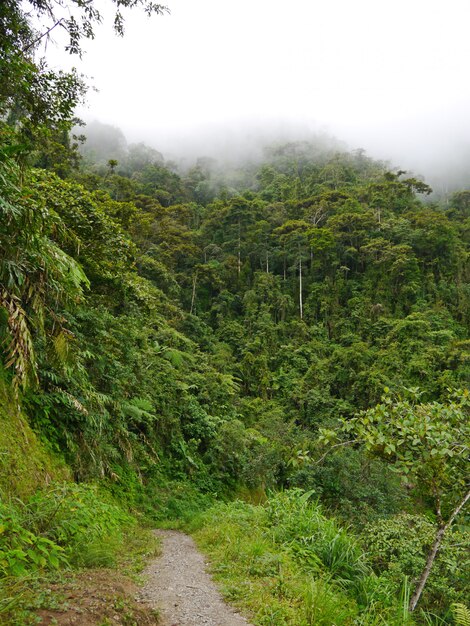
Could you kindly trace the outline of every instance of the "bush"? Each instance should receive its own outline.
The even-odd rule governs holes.
[[[62,547],[71,565],[90,566],[108,565],[112,563],[112,553],[116,550],[122,536],[122,531],[135,524],[135,520],[94,485],[66,483],[38,492],[28,500],[25,510],[25,517],[33,531]]]
[[[360,528],[372,519],[387,515],[392,515],[406,509],[408,496],[398,476],[381,460],[364,457],[359,450],[344,448],[329,456],[320,465],[308,465],[299,469],[290,477],[289,484],[293,487],[300,487],[305,490],[314,489],[324,505],[336,515]]]
[[[35,493],[26,504],[20,504],[16,507],[0,504],[0,579],[9,576],[24,576],[40,570],[59,568],[68,564],[78,566],[108,566],[113,564],[114,556],[121,542],[123,530],[136,523],[133,518],[99,492],[96,486],[65,483]]]
[[[328,574],[331,578],[341,580],[343,584],[349,584],[369,573],[362,550],[357,540],[344,529],[340,527],[334,519],[325,518],[319,504],[309,502],[310,493],[302,494],[301,490],[293,489],[277,495],[270,500],[267,509],[268,523],[273,530],[273,536],[276,542],[282,544],[289,549],[302,564],[313,571],[321,571]]]
[[[366,526],[363,535],[363,542],[374,570],[390,581],[396,591],[400,588],[405,577],[409,576],[412,587],[424,569],[427,554],[435,537],[435,526],[420,515],[400,514],[391,518],[382,519]],[[470,592],[468,584],[470,577],[470,560],[466,548],[468,544],[462,532],[455,529],[445,538],[435,562],[423,594],[422,603],[426,608],[442,614],[447,611],[451,602],[464,602]]]
[[[47,538],[36,534],[26,527],[18,512],[12,507],[0,504],[0,578],[11,576],[24,576],[42,569],[55,569],[67,562],[63,548]]]

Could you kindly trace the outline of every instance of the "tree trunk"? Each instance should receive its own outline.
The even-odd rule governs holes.
[[[190,314],[192,314],[194,309],[196,294],[196,290],[197,274],[194,274],[193,278],[192,293],[191,305],[190,310]]]
[[[241,230],[240,219],[238,222],[238,274],[240,277],[241,269]]]
[[[414,611],[420,598],[428,578],[436,556],[439,550],[445,534],[452,524],[455,518],[460,512],[470,498],[470,489],[452,513],[445,525],[439,527],[434,542],[428,555],[425,567],[421,575],[415,590],[410,600],[409,607],[410,612]]]
[[[299,258],[299,299],[300,315],[300,319],[303,319],[303,309],[302,288],[302,260],[300,255]]]

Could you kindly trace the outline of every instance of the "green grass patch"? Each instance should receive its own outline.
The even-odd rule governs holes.
[[[386,580],[375,574],[367,562],[357,539],[334,520],[326,518],[318,504],[309,500],[309,495],[295,489],[271,497],[265,506],[257,506],[238,501],[228,504],[219,504],[196,518],[190,526],[198,545],[210,557],[214,577],[218,582],[225,597],[245,613],[255,625],[324,626],[404,626],[414,624],[406,608],[406,594],[396,595]]]

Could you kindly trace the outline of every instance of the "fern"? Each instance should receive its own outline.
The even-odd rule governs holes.
[[[73,339],[73,335],[68,331],[62,328],[59,333],[53,337],[52,343],[54,348],[54,355],[59,365],[64,366],[73,363],[73,357],[71,349],[71,343]]]
[[[179,369],[184,365],[194,362],[193,356],[188,353],[175,348],[169,348],[165,350],[163,357],[167,360],[176,368]]]
[[[55,387],[54,390],[58,398],[59,398],[69,407],[74,409],[78,412],[86,416],[89,414],[87,409],[77,398],[67,391],[61,388]]]
[[[464,604],[460,603],[454,603],[452,606],[452,611],[456,626],[470,626],[470,609],[465,606]]]

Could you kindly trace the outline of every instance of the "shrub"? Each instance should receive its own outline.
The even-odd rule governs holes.
[[[267,509],[268,523],[271,527],[275,541],[286,546],[303,566],[315,571],[322,571],[333,579],[341,580],[343,584],[349,584],[369,573],[362,550],[357,540],[343,528],[339,526],[335,520],[327,518],[323,515],[320,505],[308,501],[312,493],[303,493],[296,488],[276,495],[269,502]]]
[[[42,569],[53,569],[68,564],[82,566],[107,566],[113,563],[115,553],[120,546],[123,530],[135,524],[135,520],[131,516],[92,485],[65,483],[35,493],[25,504],[19,502],[16,507],[0,504],[0,578],[8,576],[23,576]]]
[[[24,526],[23,520],[13,508],[0,503],[0,578],[11,576],[25,576],[32,572],[44,569],[54,569],[66,563],[64,549],[48,538],[36,534]]]
[[[400,514],[390,518],[382,519],[365,526],[363,540],[371,563],[375,570],[391,582],[395,590],[399,589],[405,577],[409,576],[411,584],[420,575],[424,567],[427,554],[434,539],[435,527],[421,515]],[[470,592],[468,586],[470,560],[465,548],[466,541],[461,531],[454,529],[444,541],[436,559],[423,595],[423,605],[428,609],[442,613],[447,610],[450,602],[463,602]]]

